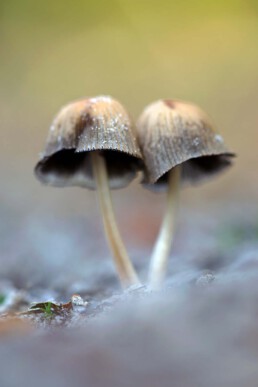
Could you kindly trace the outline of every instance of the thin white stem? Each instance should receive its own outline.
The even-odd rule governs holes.
[[[119,232],[114,213],[111,196],[109,185],[108,175],[105,160],[99,153],[98,151],[91,152],[91,157],[94,175],[97,187],[99,201],[102,214],[105,232],[110,247],[113,253],[114,262],[122,285],[124,288],[136,284],[141,284],[129,258]]]
[[[152,255],[150,264],[149,275],[149,283],[152,288],[158,288],[162,282],[165,276],[167,268],[168,259],[174,237],[175,220],[176,212],[178,205],[179,187],[180,185],[181,167],[177,166],[171,170],[169,174],[169,178],[166,207],[164,216]]]

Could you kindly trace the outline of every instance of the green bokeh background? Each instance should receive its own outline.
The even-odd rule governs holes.
[[[7,207],[21,211],[35,211],[40,207],[42,211],[68,211],[80,213],[82,203],[84,208],[91,208],[93,197],[92,193],[74,188],[63,190],[42,187],[34,178],[32,172],[38,154],[43,147],[48,128],[53,116],[63,104],[81,97],[108,93],[122,101],[135,119],[146,104],[156,99],[173,97],[192,101],[203,107],[211,116],[231,149],[239,155],[235,166],[226,174],[212,182],[199,188],[183,191],[183,201],[200,207],[207,199],[211,201],[224,199],[229,202],[247,204],[257,199],[258,88],[258,0],[235,0],[219,1],[187,0],[183,1],[111,0],[106,1],[78,0],[68,1],[0,0],[0,97],[1,135],[0,170],[2,177],[0,198]],[[122,209],[131,197],[137,194],[137,203],[154,203],[157,199],[152,194],[146,193],[136,183],[124,191],[125,202],[118,191],[113,195]]]

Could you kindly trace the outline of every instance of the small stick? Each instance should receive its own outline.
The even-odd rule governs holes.
[[[169,182],[168,187],[166,208],[165,213],[156,242],[151,259],[149,271],[149,282],[151,287],[155,289],[159,287],[165,276],[167,268],[168,258],[171,248],[174,237],[175,220],[176,212],[178,206],[179,188],[180,185],[181,167],[177,166],[169,172]]]
[[[109,185],[108,175],[106,167],[105,159],[100,155],[98,151],[92,151],[91,156],[93,171],[97,187],[99,201],[101,209],[105,232],[110,247],[113,253],[113,258],[121,283],[124,288],[137,284],[141,284],[129,258],[119,232],[114,213],[111,196]]]

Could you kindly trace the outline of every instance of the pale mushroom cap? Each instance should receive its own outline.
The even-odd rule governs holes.
[[[235,155],[229,151],[224,143],[222,136],[215,131],[210,119],[198,106],[177,100],[160,100],[147,106],[141,115],[137,123],[138,140],[144,159],[146,169],[144,183],[151,184],[166,184],[168,180],[168,172],[177,165],[182,164],[182,179],[193,183],[219,172],[231,165],[231,158]]]
[[[56,186],[67,186],[76,185],[94,189],[95,186],[89,154],[92,151],[100,151],[105,156],[110,182],[110,188],[120,188],[129,184],[141,167],[141,152],[137,143],[135,130],[128,114],[122,105],[117,101],[107,96],[101,96],[94,98],[89,98],[82,100],[76,101],[62,108],[55,118],[50,128],[45,149],[38,164],[36,165],[35,172],[38,179],[43,183]]]

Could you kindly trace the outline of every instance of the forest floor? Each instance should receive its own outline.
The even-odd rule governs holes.
[[[9,219],[4,230],[5,243],[1,261],[0,300],[0,387],[47,386],[59,387],[82,386],[144,386],[195,387],[239,386],[257,387],[258,371],[258,219],[255,210],[245,216],[233,215],[225,221],[219,213],[208,219],[205,215],[194,213],[189,216],[184,215],[178,229],[177,241],[171,254],[167,279],[160,291],[151,291],[145,282],[149,251],[132,249],[131,254],[144,285],[121,291],[112,264],[99,243],[97,248],[89,229],[87,242],[74,234],[79,230],[70,230],[71,223],[51,225],[60,231],[50,235],[49,225],[41,220],[40,227],[35,219],[28,222],[16,239],[16,244],[7,242],[13,238],[7,227],[19,227]],[[86,242],[88,255],[87,260],[81,258],[86,247],[82,241]]]

